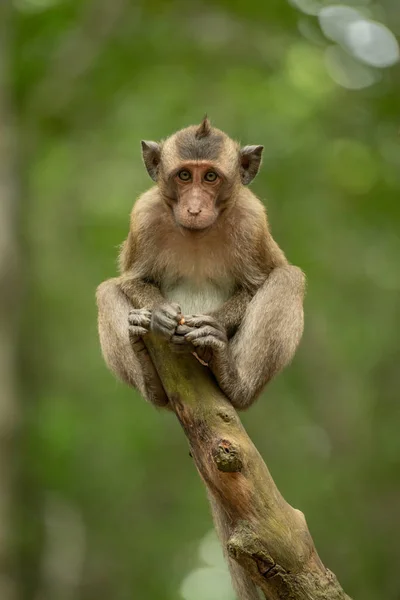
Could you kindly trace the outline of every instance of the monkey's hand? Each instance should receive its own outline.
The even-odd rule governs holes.
[[[129,311],[128,320],[129,337],[131,344],[141,368],[143,377],[143,383],[145,387],[145,395],[148,400],[157,406],[164,407],[168,405],[168,399],[144,342],[143,337],[150,331],[150,327],[152,314],[150,310],[146,309],[133,309]]]
[[[184,343],[190,351],[195,351],[199,358],[204,362],[209,363],[215,354],[222,354],[228,350],[228,339],[225,327],[213,317],[206,315],[190,315],[184,317],[184,324],[177,327],[176,333],[171,340],[178,345]]]
[[[128,316],[129,333],[129,337],[131,342],[134,347],[140,347],[144,344],[141,340],[142,337],[149,332],[151,317],[151,311],[146,309],[131,309]]]
[[[180,305],[173,303],[164,303],[154,308],[151,315],[150,326],[151,332],[158,336],[170,341],[175,333],[178,324],[182,317]]]

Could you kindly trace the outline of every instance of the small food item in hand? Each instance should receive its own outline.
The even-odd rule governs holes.
[[[185,323],[185,319],[183,316],[179,322],[180,325],[183,325]]]

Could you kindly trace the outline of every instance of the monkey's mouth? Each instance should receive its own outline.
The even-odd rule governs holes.
[[[179,228],[183,234],[187,234],[185,233],[196,235],[205,234],[213,227],[214,223],[202,225],[197,223],[187,223],[177,222]]]
[[[218,215],[216,211],[204,211],[200,214],[194,215],[189,215],[186,209],[182,210],[181,211],[179,206],[173,208],[172,212],[173,212],[174,219],[178,227],[185,232],[194,234],[208,231],[208,230],[214,226],[218,219]]]

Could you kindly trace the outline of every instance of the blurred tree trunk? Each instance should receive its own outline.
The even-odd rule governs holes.
[[[19,321],[18,230],[18,185],[16,171],[16,134],[12,108],[12,7],[11,0],[3,0],[0,4],[0,596],[1,600],[13,600],[17,597],[13,553],[13,538],[15,474],[15,439],[18,416],[17,363],[17,344]]]

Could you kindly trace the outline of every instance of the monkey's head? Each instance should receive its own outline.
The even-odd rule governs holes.
[[[234,201],[236,191],[243,185],[248,185],[255,177],[259,169],[263,146],[246,146],[242,148],[222,131],[212,127],[206,116],[200,125],[188,127],[179,131],[161,143],[142,141],[142,152],[145,165],[150,176],[158,185],[165,201],[172,211],[177,225],[187,230],[200,231],[208,229],[214,225],[220,216]]]

